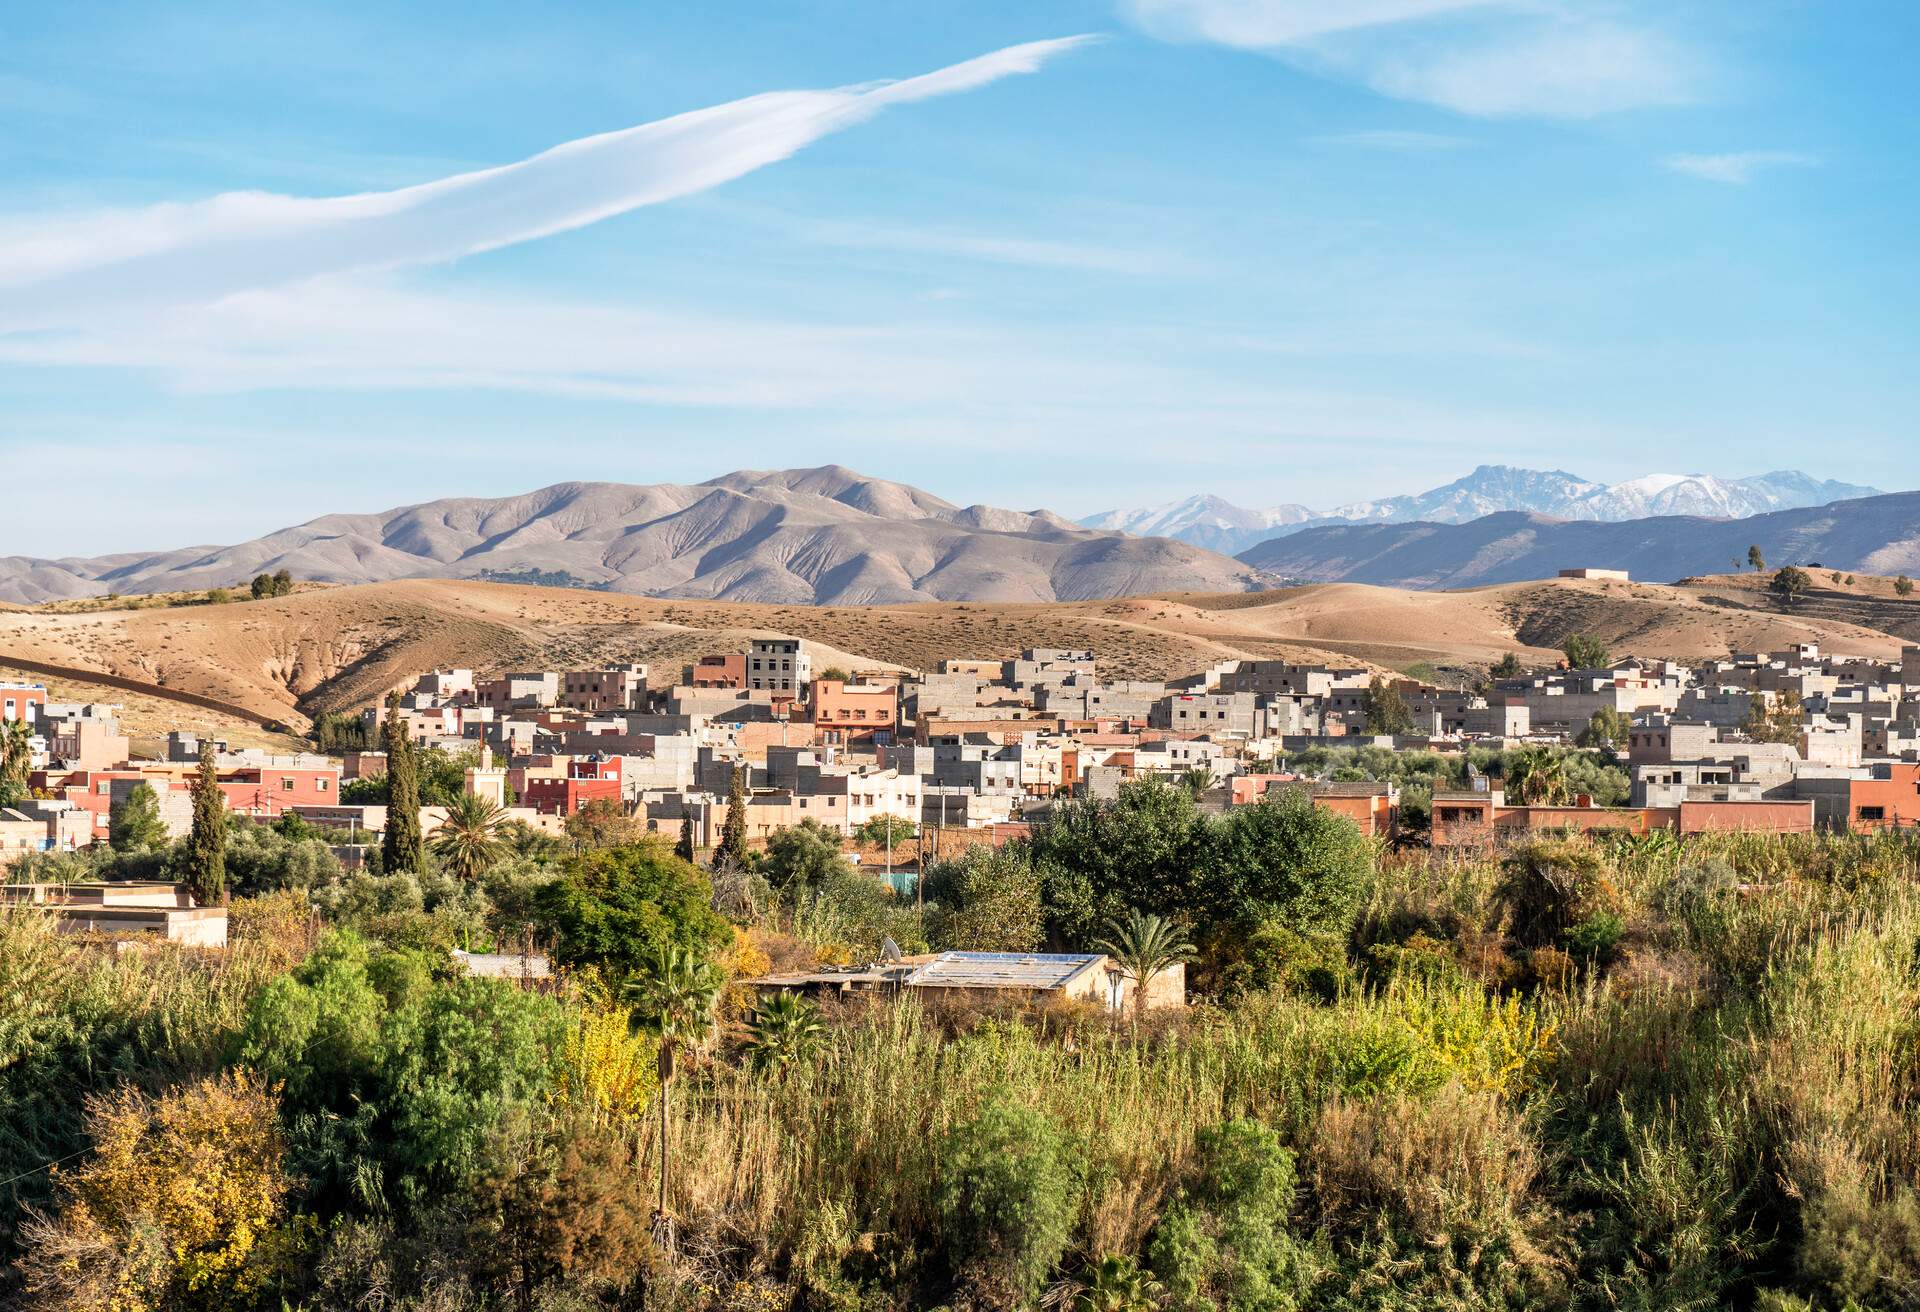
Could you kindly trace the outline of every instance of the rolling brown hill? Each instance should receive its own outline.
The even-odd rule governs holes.
[[[813,469],[741,471],[695,485],[569,482],[513,497],[448,499],[369,514],[331,514],[236,545],[88,558],[0,557],[0,600],[35,603],[119,593],[157,593],[243,585],[256,574],[286,570],[297,579],[350,584],[414,578],[448,578],[553,584],[639,595],[792,604],[864,604],[946,600],[1013,602],[1081,599],[1185,588],[1220,590],[1259,588],[1275,580],[1226,556],[1175,540],[1085,529],[1048,512],[955,505],[924,491],[831,465]]]
[[[826,607],[651,599],[579,590],[440,580],[416,580],[304,591],[282,598],[209,606],[55,613],[26,610],[0,613],[0,665],[8,656],[102,672],[217,699],[298,728],[321,710],[357,709],[433,666],[561,667],[629,660],[648,661],[663,684],[698,653],[740,649],[753,633],[787,633],[817,643],[816,666],[889,664],[926,670],[948,656],[1006,657],[1027,646],[1092,646],[1117,677],[1182,675],[1223,659],[1267,658],[1467,669],[1491,663],[1509,650],[1544,663],[1574,631],[1601,638],[1620,654],[1693,659],[1813,640],[1832,650],[1877,657],[1898,656],[1898,632],[1920,628],[1920,607],[1869,579],[1848,600],[1856,619],[1824,614],[1813,604],[1786,613],[1751,579],[1703,578],[1679,586],[1552,579],[1443,593],[1332,583],[1261,593],[1180,593],[1067,603],[949,603],[868,607]]]

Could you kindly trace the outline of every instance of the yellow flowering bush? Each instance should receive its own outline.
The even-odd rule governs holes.
[[[282,1216],[288,1190],[274,1097],[255,1074],[231,1072],[186,1085],[155,1099],[131,1088],[88,1102],[94,1153],[75,1169],[56,1175],[59,1215],[25,1226],[33,1304],[89,1312],[142,1312],[171,1304],[220,1309],[250,1305],[287,1258],[291,1235]]]
[[[1410,988],[1394,998],[1410,1025],[1423,1036],[1436,1063],[1468,1089],[1494,1092],[1502,1097],[1521,1096],[1533,1088],[1554,1056],[1557,1026],[1537,1005],[1523,1002],[1518,996],[1490,997],[1475,988]]]
[[[658,1084],[658,1038],[635,1030],[630,1007],[601,1001],[586,1001],[574,1012],[566,1035],[562,1076],[555,1099],[597,1118],[619,1120],[641,1116],[650,1104]]]

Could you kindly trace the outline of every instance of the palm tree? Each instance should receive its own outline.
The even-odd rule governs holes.
[[[1140,1267],[1134,1258],[1116,1255],[1105,1258],[1092,1271],[1090,1280],[1073,1302],[1074,1312],[1151,1312],[1161,1306],[1166,1290],[1150,1272]]]
[[[700,1047],[714,1031],[714,1010],[725,979],[717,965],[676,944],[666,943],[653,954],[645,973],[628,981],[626,991],[651,1020],[660,1040],[658,1066],[660,1078],[659,1169],[658,1199],[654,1223],[656,1243],[671,1255],[675,1235],[667,1203],[669,1172],[669,1100],[678,1049]]]
[[[463,792],[455,797],[430,846],[451,873],[464,880],[475,880],[508,852],[508,845],[501,832],[505,817],[503,810],[492,800],[473,793]]]
[[[796,994],[781,993],[762,1001],[749,1020],[749,1035],[745,1047],[750,1063],[763,1072],[782,1070],[814,1052],[823,1042],[827,1028],[815,1003]]]
[[[1156,977],[1171,966],[1191,960],[1196,953],[1193,945],[1181,938],[1179,930],[1165,918],[1131,909],[1124,921],[1117,917],[1109,921],[1109,937],[1094,944],[1096,949],[1108,955],[1125,976],[1135,980],[1135,1019],[1144,1011],[1148,988]]]
[[[1195,765],[1187,770],[1182,777],[1182,784],[1195,798],[1199,798],[1216,785],[1216,778],[1212,770],[1204,765]]]
[[[1564,760],[1542,747],[1519,752],[1510,759],[1504,773],[1504,790],[1510,803],[1518,805],[1560,805],[1566,802],[1569,792]]]
[[[13,719],[0,724],[0,797],[9,801],[20,800],[27,793],[27,779],[31,758],[30,742],[33,732],[24,719]]]

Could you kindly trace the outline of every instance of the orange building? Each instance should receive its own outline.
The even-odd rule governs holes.
[[[1349,819],[1368,837],[1389,836],[1395,831],[1397,792],[1392,784],[1383,782],[1306,782],[1288,774],[1263,774],[1233,777],[1230,781],[1230,803],[1236,806],[1254,803],[1274,791],[1299,790],[1307,795],[1315,807]]]
[[[1920,825],[1920,764],[1897,763],[1885,768],[1887,778],[1855,779],[1849,781],[1847,827],[1854,830],[1869,830]]]
[[[1816,824],[1813,801],[1763,801],[1682,801],[1678,807],[1677,828],[1683,834],[1730,831],[1784,834],[1812,833]]]
[[[899,723],[899,687],[891,683],[849,683],[841,680],[820,678],[813,681],[811,687],[811,704],[814,724],[820,741],[830,743],[847,743],[873,741],[891,743]]]
[[[1582,804],[1567,806],[1505,806],[1496,793],[1436,793],[1433,802],[1431,841],[1434,848],[1461,848],[1519,839],[1531,834],[1621,832],[1639,835],[1665,830],[1685,835],[1712,832],[1739,832],[1780,834],[1811,833],[1814,828],[1814,804],[1810,801],[1687,801],[1670,808],[1611,808]]]

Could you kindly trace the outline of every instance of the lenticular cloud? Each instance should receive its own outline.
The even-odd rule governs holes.
[[[391,191],[315,199],[254,192],[229,193],[196,202],[0,225],[0,332],[80,326],[105,313],[215,300],[230,294],[320,276],[439,263],[588,225],[613,215],[700,192],[786,158],[819,138],[861,122],[887,107],[976,88],[1012,74],[1034,72],[1050,57],[1090,39],[1073,37],[1017,45],[909,79],[831,90],[773,92],[569,142],[522,161]]]

